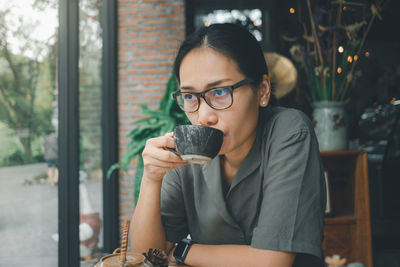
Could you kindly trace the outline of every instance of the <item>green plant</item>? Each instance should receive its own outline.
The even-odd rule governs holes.
[[[143,160],[141,155],[146,143],[147,139],[160,136],[172,131],[177,125],[188,124],[189,122],[186,116],[180,108],[176,105],[172,96],[172,93],[177,90],[177,84],[175,79],[172,75],[167,84],[165,93],[160,103],[158,110],[152,110],[148,107],[144,105],[140,106],[142,110],[144,118],[137,121],[136,126],[128,135],[129,141],[126,153],[123,156],[120,161],[112,165],[107,172],[107,177],[109,178],[114,170],[121,168],[126,172],[131,160],[138,156],[138,160],[136,168],[136,173],[134,183],[135,192],[134,193],[136,203],[139,192],[141,179],[143,174]]]

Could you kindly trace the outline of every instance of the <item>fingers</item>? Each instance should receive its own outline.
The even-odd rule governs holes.
[[[164,136],[173,138],[174,135],[173,132],[169,132],[164,135]]]
[[[147,140],[146,145],[152,145],[161,148],[168,148],[166,147],[174,148],[176,147],[172,132],[168,133],[163,136],[158,137],[149,139]]]
[[[180,162],[174,162],[161,160],[158,158],[149,156],[147,157],[146,158],[146,162],[144,162],[145,167],[146,166],[149,166],[156,167],[168,170],[173,169],[180,166],[187,164],[187,162],[182,160],[178,161]]]
[[[182,159],[176,154],[169,150],[169,148],[175,148],[175,143],[173,139],[174,138],[164,137],[157,137],[159,138],[155,138],[147,140],[145,148],[142,155],[143,157],[148,156],[155,158],[162,161],[180,163],[182,162]]]
[[[155,138],[148,139],[144,150],[142,154],[144,166],[147,173],[154,179],[161,180],[165,173],[170,170],[179,167],[188,163],[182,160],[181,157],[167,149],[170,148],[176,148],[175,143],[173,137],[173,133],[167,133],[166,135]]]

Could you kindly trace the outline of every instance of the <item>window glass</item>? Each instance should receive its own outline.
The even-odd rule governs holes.
[[[102,33],[100,19],[101,1],[95,0],[81,0],[79,4],[79,111],[80,133],[80,173],[79,177],[80,181],[79,189],[80,201],[80,222],[79,226],[80,240],[80,248],[81,266],[92,266],[101,255],[102,244],[103,240],[102,213],[103,208],[102,204],[103,196],[102,190],[101,147],[101,70],[102,48]]]
[[[0,212],[0,266],[28,266],[53,267],[58,265],[58,161],[57,130],[58,126],[57,81],[57,46],[58,6],[56,1],[44,0],[32,0],[16,1],[0,0]]]
[[[198,28],[203,25],[208,26],[212,24],[219,23],[236,23],[246,27],[255,36],[258,41],[261,41],[263,37],[262,32],[262,13],[260,9],[247,9],[241,10],[233,9],[231,10],[214,10],[210,12],[199,12],[196,14],[194,19],[195,27]]]

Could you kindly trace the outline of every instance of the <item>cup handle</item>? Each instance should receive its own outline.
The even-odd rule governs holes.
[[[180,156],[180,155],[176,149],[174,148],[170,148],[168,147],[167,149],[177,155]]]

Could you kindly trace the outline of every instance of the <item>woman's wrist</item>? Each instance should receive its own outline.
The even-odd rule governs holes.
[[[196,250],[202,245],[196,244],[192,244],[186,256],[184,263],[189,266],[196,265]]]
[[[162,183],[163,176],[153,175],[148,174],[145,170],[142,177],[142,184],[145,183],[147,185],[161,185]]]

